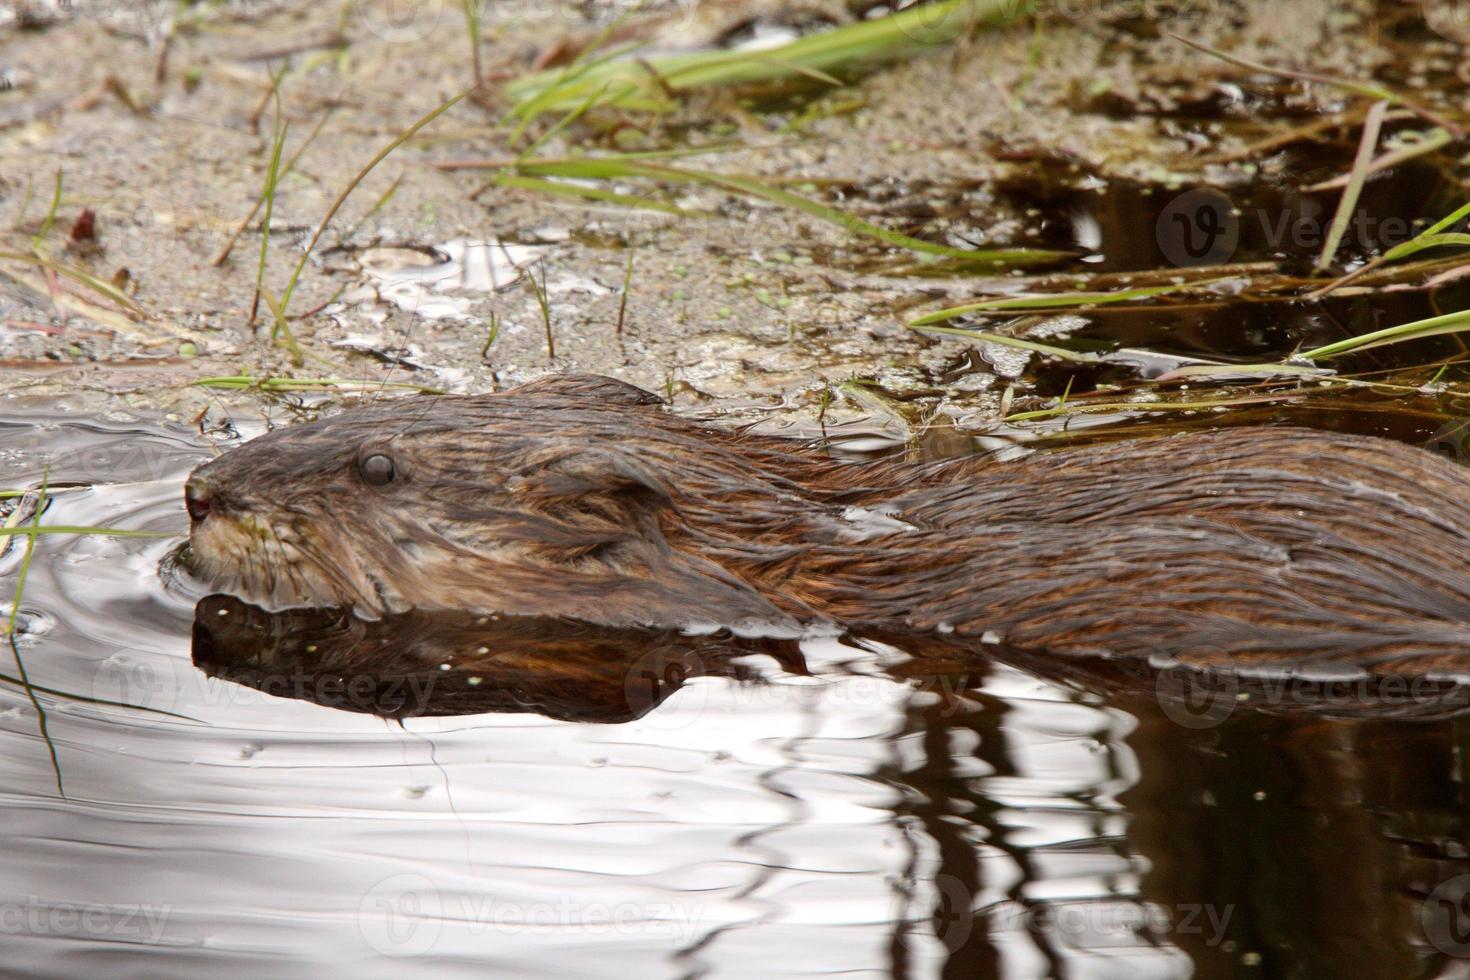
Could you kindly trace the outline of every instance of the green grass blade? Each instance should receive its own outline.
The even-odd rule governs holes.
[[[1411,322],[1350,338],[1300,353],[1295,357],[1307,360],[1320,360],[1391,344],[1431,337],[1470,331],[1470,309]]]
[[[1057,357],[1064,360],[1079,363],[1097,363],[1101,358],[1097,354],[1073,351],[1068,349],[1033,341],[988,332],[936,326],[917,326],[910,324],[911,328],[921,332],[968,338],[1022,349]]]
[[[850,66],[896,59],[916,53],[937,50],[977,23],[1002,23],[1029,12],[1032,4],[1024,0],[942,0],[871,20],[859,21],[760,51],[702,51],[633,59],[607,59],[574,72],[563,70],[534,73],[509,84],[505,91],[515,101],[514,113],[524,118],[548,111],[566,111],[582,102],[601,86],[607,89],[594,104],[649,112],[672,109],[668,95],[696,89],[778,80],[798,76],[814,77],[833,84],[839,81],[829,73]]]
[[[622,158],[599,157],[586,159],[574,158],[546,161],[527,160],[515,167],[523,175],[602,180],[640,178],[673,183],[695,183],[766,200],[776,205],[803,212],[846,229],[850,232],[915,252],[985,265],[1006,265],[1051,262],[1068,257],[1070,253],[1030,249],[968,250],[932,243],[894,232],[838,210],[787,191],[749,178],[708,171],[637,162]]]
[[[306,265],[325,230],[350,195],[378,164],[422,129],[463,99],[466,93],[462,92],[452,97],[418,120],[379,151],[353,178],[341,191],[317,226],[290,278],[279,302],[279,319],[283,320],[292,296]]]
[[[1041,310],[1090,306],[1144,299],[1221,282],[1223,277],[1199,281],[1102,292],[1082,292],[1063,294],[999,298],[939,310],[919,317],[909,323],[909,327],[920,327],[977,312]]]
[[[429,394],[443,394],[442,389],[408,383],[392,382],[367,382],[360,379],[325,378],[296,378],[274,377],[258,378],[243,374],[234,376],[222,376],[202,378],[190,383],[194,386],[224,389],[254,389],[272,392],[319,390],[371,390],[390,389],[412,391]]]
[[[1438,234],[1423,234],[1388,251],[1384,256],[1385,262],[1403,258],[1429,248],[1448,246],[1470,246],[1470,234],[1462,233],[1442,233]]]
[[[30,526],[0,527],[0,537],[24,536],[32,540],[38,536],[54,534],[86,536],[156,538],[177,537],[176,533],[85,526],[63,525],[28,525]]]
[[[496,185],[544,193],[556,194],[609,203],[633,209],[651,210],[688,218],[707,217],[704,213],[683,209],[669,203],[648,197],[623,194],[597,187],[511,174],[502,174],[493,179]]]

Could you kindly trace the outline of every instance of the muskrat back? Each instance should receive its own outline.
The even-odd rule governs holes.
[[[441,397],[367,408],[267,434],[197,469],[187,485],[193,567],[217,588],[269,606],[352,606],[365,618],[417,608],[564,617],[611,626],[708,627],[780,633],[822,628],[939,634],[963,642],[1055,655],[1344,664],[1368,669],[1458,670],[1470,663],[1470,474],[1433,454],[1384,440],[1285,427],[1256,427],[1096,445],[1009,461],[839,463],[812,446],[717,428],[671,415],[647,392],[604,378],[564,375],[495,395]]]

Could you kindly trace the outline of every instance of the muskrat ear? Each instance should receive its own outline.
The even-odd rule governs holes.
[[[514,491],[545,500],[596,497],[634,497],[672,507],[673,501],[668,487],[653,471],[632,455],[614,448],[587,448],[552,445],[526,460],[520,472],[507,482]]]
[[[663,405],[663,399],[652,393],[617,379],[598,375],[572,374],[561,374],[548,376],[520,386],[513,391],[517,394],[554,394],[618,404],[640,406]]]

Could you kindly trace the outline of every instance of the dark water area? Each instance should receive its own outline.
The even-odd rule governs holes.
[[[790,976],[819,973],[940,977],[1455,976],[1470,962],[1470,860],[1464,763],[1470,728],[1453,710],[1411,721],[1312,699],[1290,685],[1258,691],[1068,679],[1019,665],[835,638],[773,643],[449,616],[372,624],[329,614],[267,614],[197,589],[172,561],[186,528],[181,481],[215,447],[193,431],[126,418],[83,419],[50,410],[0,425],[0,460],[9,487],[35,486],[47,465],[53,492],[42,523],[158,530],[178,537],[40,536],[27,574],[15,647],[31,690],[12,661],[0,668],[1,928],[7,976]],[[17,537],[0,556],[0,579],[13,591],[25,549]]]

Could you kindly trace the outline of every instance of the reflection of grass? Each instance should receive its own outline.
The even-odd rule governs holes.
[[[679,95],[691,90],[807,77],[831,84],[840,84],[830,73],[934,50],[956,39],[973,25],[1002,23],[1028,11],[1031,4],[1022,0],[942,0],[869,21],[862,21],[803,37],[775,47],[756,51],[712,51],[633,57],[634,46],[618,49],[569,68],[539,72],[512,82],[505,90],[514,103],[513,112],[525,120],[546,112],[563,112],[587,103],[627,110],[666,111],[676,107]]]
[[[173,717],[184,717],[167,711],[80,695],[32,684],[18,646],[16,625],[38,537],[45,534],[128,537],[175,537],[169,533],[108,528],[61,525],[42,525],[41,520],[48,498],[49,470],[43,477],[31,522],[27,525],[7,525],[0,528],[0,536],[26,535],[26,546],[18,571],[15,591],[5,630],[17,672],[16,676],[0,673],[0,682],[14,685],[23,689],[37,715],[39,733],[46,745],[59,794],[65,799],[64,783],[56,746],[49,733],[49,722],[46,710],[37,696],[38,692],[69,701],[128,708]],[[28,491],[4,491],[0,496],[9,497],[24,495]]]
[[[0,529],[7,532],[30,531],[21,563],[18,571],[16,589],[6,627],[6,633],[20,680],[37,715],[39,732],[47,746],[56,780],[58,792],[65,796],[58,755],[54,744],[49,735],[47,715],[31,685],[17,642],[16,625],[26,583],[34,554],[36,536],[39,532],[41,517],[45,509],[49,475],[49,468],[43,476],[30,528],[21,528],[10,526]]]

